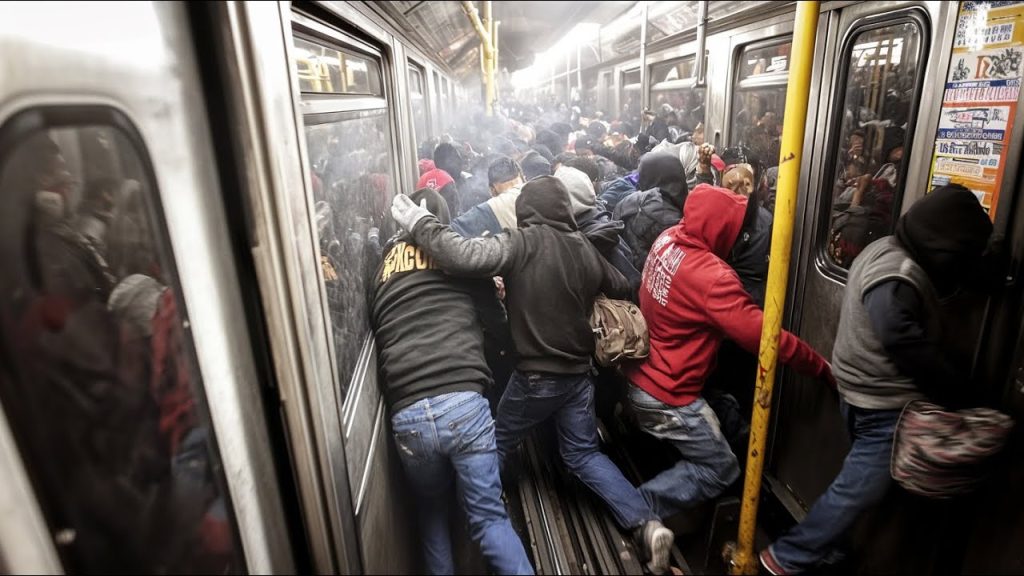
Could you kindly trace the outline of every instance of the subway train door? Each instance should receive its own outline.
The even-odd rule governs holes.
[[[295,570],[270,450],[258,376],[227,228],[186,7],[182,3],[90,3],[4,5],[0,26],[0,51],[4,56],[0,94],[0,432],[0,571],[7,573],[269,573]]]
[[[949,18],[955,18],[956,3],[870,2],[822,13],[819,20],[814,75],[820,89],[808,115],[794,248],[795,263],[787,312],[787,326],[829,359],[832,351],[847,271],[854,256],[871,240],[892,233],[899,214],[925,192],[942,92],[941,88],[951,43]],[[779,390],[769,466],[769,484],[798,517],[824,491],[838,471],[849,445],[834,391],[789,373]],[[871,177],[872,188],[866,191],[861,183]]]
[[[415,543],[415,522],[404,486],[404,477],[391,440],[389,412],[385,404],[377,371],[377,354],[370,323],[370,305],[382,247],[393,232],[389,210],[392,197],[409,178],[405,152],[400,149],[400,108],[397,92],[406,86],[407,65],[403,54],[394,62],[392,37],[350,7],[340,6],[346,24],[362,30],[363,36],[346,33],[333,24],[338,15],[293,11],[290,53],[297,79],[299,106],[308,180],[307,207],[313,221],[319,264],[316,276],[326,303],[329,353],[338,405],[347,479],[363,573],[414,573],[417,569],[418,547]]]

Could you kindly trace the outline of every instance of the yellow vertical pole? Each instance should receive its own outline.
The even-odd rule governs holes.
[[[769,422],[783,312],[787,287],[801,158],[807,113],[819,8],[819,1],[800,1],[797,6],[780,153],[777,192],[766,294],[764,321],[762,326],[754,404],[748,450],[737,547],[731,560],[730,573],[735,574],[757,574],[757,563],[753,548],[764,460],[764,453]]]
[[[481,22],[480,16],[473,2],[466,0],[462,0],[463,9],[470,21],[480,40],[480,48],[483,60],[483,80],[485,91],[486,116],[493,116],[493,105],[495,98],[495,83],[496,53],[493,43],[493,30],[491,21],[492,5],[490,0],[485,0],[483,8],[483,22]]]

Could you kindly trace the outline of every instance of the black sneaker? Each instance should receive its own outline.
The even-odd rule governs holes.
[[[637,528],[636,534],[648,561],[646,567],[653,574],[659,575],[667,573],[669,566],[669,558],[671,549],[674,543],[674,533],[657,520],[650,520],[641,527]]]

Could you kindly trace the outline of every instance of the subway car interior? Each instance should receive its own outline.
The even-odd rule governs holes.
[[[287,2],[16,2],[0,7],[0,573],[669,574],[1024,574],[1024,570],[1024,398],[1024,173],[1024,115],[1016,116],[1024,67],[1024,2],[980,1],[319,1]],[[618,302],[651,350],[604,363],[597,309],[618,281],[631,284]],[[592,213],[628,260],[620,266],[586,230]],[[581,325],[583,366],[549,343]],[[752,250],[761,229],[757,280],[749,286],[738,264],[740,245]],[[533,203],[570,209],[566,224],[539,224]],[[698,224],[729,241],[696,240]],[[554,258],[563,274],[542,275]],[[411,278],[430,278],[399,296]],[[541,345],[557,359],[530,356]],[[464,232],[486,219],[488,231]]]

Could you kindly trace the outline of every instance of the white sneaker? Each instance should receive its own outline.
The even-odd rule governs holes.
[[[665,574],[669,568],[669,555],[674,542],[674,533],[657,520],[650,520],[643,527],[643,539],[649,558],[647,567],[650,572],[657,575]]]

